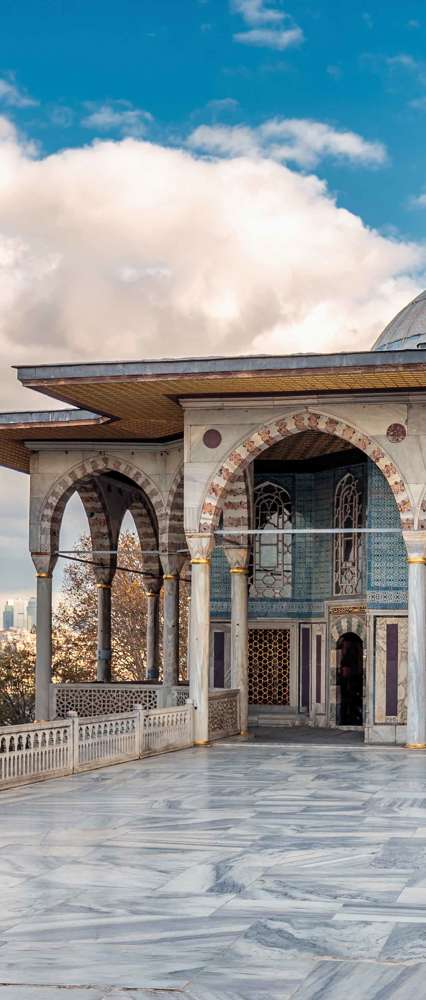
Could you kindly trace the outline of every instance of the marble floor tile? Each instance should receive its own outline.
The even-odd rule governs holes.
[[[323,961],[319,963],[313,971],[292,995],[292,1000],[344,1000],[344,998],[353,998],[359,1000],[411,1000],[415,997],[422,998],[425,994],[426,964],[411,966],[370,962],[359,962],[355,963]]]
[[[281,1000],[317,998],[329,1000],[405,1000],[426,995],[426,804],[424,760],[403,750],[231,743],[171,754],[0,793],[0,1000],[108,1000],[155,1000]]]

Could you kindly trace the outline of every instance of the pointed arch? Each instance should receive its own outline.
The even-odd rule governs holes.
[[[164,533],[166,517],[163,499],[157,487],[149,476],[127,461],[113,455],[100,455],[88,459],[72,468],[64,475],[60,476],[50,488],[42,503],[38,519],[38,542],[39,552],[49,553],[55,551],[59,538],[59,532],[63,514],[67,501],[74,492],[79,489],[82,483],[103,473],[118,472],[133,482],[147,498],[156,514],[160,536]]]
[[[363,431],[334,416],[308,409],[304,409],[291,415],[276,419],[260,427],[242,440],[230,451],[225,459],[213,474],[207,486],[205,497],[201,509],[199,528],[201,532],[211,533],[217,527],[226,492],[237,475],[241,473],[264,451],[287,436],[307,430],[321,431],[341,438],[365,453],[378,467],[387,481],[396,501],[403,529],[411,529],[414,523],[412,502],[404,479],[395,462],[376,441]]]

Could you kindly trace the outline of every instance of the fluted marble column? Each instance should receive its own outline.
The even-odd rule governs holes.
[[[232,688],[238,688],[240,692],[240,727],[241,735],[247,735],[248,731],[248,574],[249,549],[245,547],[230,547],[225,549],[226,556],[230,566],[231,582],[231,684]]]
[[[407,686],[407,747],[411,749],[426,749],[426,531],[405,531],[403,535],[408,555],[408,663]]]
[[[206,744],[208,740],[209,653],[210,647],[210,557],[214,541],[210,535],[194,534],[186,534],[191,556],[192,573],[190,625],[189,659],[190,665],[190,695],[195,707],[195,721],[194,742],[199,745]]]
[[[49,697],[52,668],[52,574],[56,560],[47,555],[31,553],[37,572],[37,608],[36,641],[35,699],[35,721],[46,721],[50,719],[49,702]]]
[[[97,681],[110,684],[112,675],[111,624],[111,594],[112,582],[97,582],[98,596],[97,646]]]

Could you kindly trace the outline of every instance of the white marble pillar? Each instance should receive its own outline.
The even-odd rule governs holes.
[[[178,573],[165,574],[163,578],[164,608],[163,641],[163,684],[170,686],[178,685],[179,677],[179,578]]]
[[[408,555],[408,663],[407,686],[407,747],[411,749],[426,749],[426,531],[405,531],[403,535]]]
[[[210,557],[214,541],[210,535],[188,534],[187,539],[191,555],[191,564],[192,570],[189,655],[190,669],[190,695],[195,707],[194,743],[200,745],[208,743],[208,711],[210,631]]]
[[[112,582],[97,582],[98,596],[97,646],[97,681],[105,683],[110,683],[112,678],[111,667],[112,656],[111,643],[111,594]]]
[[[240,727],[241,735],[248,735],[248,573],[249,549],[245,547],[225,547],[225,553],[230,566],[231,582],[231,686],[240,690]]]
[[[52,668],[52,574],[56,560],[51,559],[49,555],[37,554],[31,554],[37,571],[37,607],[36,640],[35,700],[35,721],[46,721],[50,719],[49,698]]]

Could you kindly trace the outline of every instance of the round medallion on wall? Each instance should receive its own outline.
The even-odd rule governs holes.
[[[407,433],[406,428],[403,424],[399,423],[393,423],[387,428],[386,435],[391,442],[396,443],[403,441],[405,438]]]
[[[215,429],[209,429],[204,433],[203,438],[203,442],[206,447],[213,449],[217,448],[220,444],[222,440],[222,437],[219,431]]]

